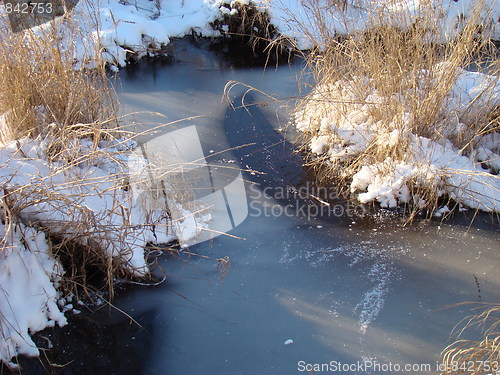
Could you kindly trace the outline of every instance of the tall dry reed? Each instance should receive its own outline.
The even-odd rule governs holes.
[[[464,320],[464,325],[459,330],[458,338],[441,353],[442,363],[442,370],[441,374],[446,375],[471,374],[477,375],[484,374],[493,374],[498,372],[500,364],[500,304],[488,304],[480,307],[483,311]],[[478,340],[468,339],[462,338],[465,330],[475,330],[480,332],[482,338]]]
[[[96,62],[92,70],[76,69],[74,58],[79,30],[74,26],[72,31],[75,35],[62,37],[56,21],[36,28],[14,33],[4,27],[0,36],[0,87],[0,114],[4,114],[4,122],[1,129],[0,138],[3,142],[24,137],[31,137],[51,135],[59,139],[71,136],[100,138],[101,132],[115,125],[111,120],[116,116],[117,102],[113,91],[106,76],[105,64],[98,59],[99,54],[95,52]],[[87,45],[87,49],[98,49],[98,45]],[[80,126],[76,124],[91,124],[87,126]]]
[[[311,18],[305,22],[290,14],[290,19],[315,48],[303,54],[314,83],[312,92],[299,102],[295,112],[295,124],[305,119],[307,124],[302,123],[304,149],[308,162],[316,171],[319,181],[333,181],[348,189],[353,177],[363,166],[384,163],[385,169],[379,171],[381,175],[391,173],[397,163],[407,161],[411,155],[409,134],[425,137],[439,143],[449,141],[466,155],[472,152],[480,136],[500,131],[498,107],[485,105],[496,100],[495,80],[491,80],[479,95],[481,106],[474,102],[463,109],[446,111],[446,100],[456,84],[460,71],[474,64],[494,76],[498,76],[499,68],[495,47],[488,39],[487,28],[481,27],[486,5],[478,0],[458,35],[445,43],[438,38],[442,33],[441,20],[434,8],[423,6],[416,13],[408,11],[389,12],[376,7],[366,11],[364,21],[341,12],[349,7],[344,3],[325,6],[322,2],[307,0],[305,4]],[[367,143],[359,148],[348,148],[343,138],[338,136],[334,122],[329,128],[325,126],[325,118],[340,122],[351,121],[353,113],[362,110],[374,127],[360,130],[360,134],[369,133],[359,144]],[[411,193],[431,212],[437,207],[439,175],[435,184],[421,184],[417,179],[410,184]],[[333,157],[324,151],[311,152],[311,142],[321,136],[326,136],[330,149],[344,149],[346,155]],[[339,34],[332,26],[334,20],[341,27],[347,33]],[[351,11],[360,7],[350,6]],[[392,134],[391,141],[386,140]]]

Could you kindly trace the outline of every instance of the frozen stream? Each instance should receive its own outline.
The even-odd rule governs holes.
[[[195,124],[205,155],[216,153],[210,164],[227,163],[264,173],[245,173],[249,216],[229,234],[243,239],[221,236],[191,247],[191,252],[211,258],[183,255],[160,260],[168,276],[165,285],[149,289],[135,288],[116,299],[117,305],[137,318],[146,317],[149,339],[144,351],[144,374],[292,374],[301,372],[301,363],[320,364],[334,361],[350,364],[365,359],[377,360],[381,364],[431,364],[434,371],[439,352],[448,344],[451,328],[470,312],[470,306],[450,307],[463,301],[499,301],[500,294],[499,232],[489,225],[487,217],[481,218],[468,234],[461,223],[420,225],[405,229],[394,219],[379,220],[324,214],[309,219],[294,208],[311,202],[276,195],[280,188],[287,191],[305,184],[305,173],[300,167],[300,159],[277,130],[287,125],[285,111],[276,106],[232,110],[221,98],[224,86],[230,80],[240,81],[279,98],[292,97],[297,91],[295,75],[300,70],[298,65],[275,68],[237,68],[208,52],[181,43],[177,45],[178,61],[172,65],[141,64],[120,74],[120,97],[125,112],[152,111],[165,114],[168,121],[204,114],[202,118],[167,127],[156,135]],[[217,272],[215,258],[230,257],[230,271],[224,278]],[[241,86],[232,93],[238,102],[245,90]],[[255,144],[221,154],[217,152],[251,143]],[[286,205],[293,208],[286,213],[298,212],[298,216],[283,215]],[[266,99],[256,93],[248,101]],[[475,281],[474,274],[480,283],[480,295]],[[228,175],[235,174],[236,170],[226,169]],[[148,122],[146,114],[137,119]],[[293,340],[293,344],[285,345],[285,340]],[[267,196],[258,193],[266,188]]]
[[[306,364],[353,364],[365,360],[378,361],[379,365],[428,365],[434,372],[440,351],[449,343],[449,335],[454,326],[471,312],[471,306],[455,306],[464,301],[500,302],[500,275],[499,232],[487,215],[480,215],[467,234],[471,213],[447,223],[418,223],[404,229],[398,219],[350,216],[341,212],[345,204],[339,203],[334,214],[326,212],[308,218],[304,207],[322,207],[316,199],[277,194],[305,187],[313,194],[298,156],[292,153],[292,147],[283,137],[293,139],[293,134],[279,131],[287,122],[284,104],[233,110],[221,98],[227,81],[238,80],[282,99],[297,95],[296,75],[300,69],[299,64],[277,68],[235,67],[215,54],[182,41],[176,44],[177,61],[172,64],[142,62],[119,73],[118,91],[124,112],[151,111],[165,114],[166,120],[145,114],[134,115],[136,121],[156,124],[202,114],[202,117],[168,126],[152,136],[143,137],[143,142],[151,142],[172,131],[195,126],[204,153],[213,171],[223,171],[220,184],[238,179],[238,167],[249,171],[242,173],[246,194],[237,202],[246,206],[232,215],[232,223],[243,222],[228,233],[233,237],[221,236],[190,246],[193,255],[163,256],[158,263],[168,276],[162,285],[154,287],[129,286],[113,302],[140,323],[142,328],[130,323],[130,319],[117,311],[99,321],[108,332],[100,340],[109,342],[111,347],[101,344],[102,350],[85,348],[73,365],[93,370],[87,373],[206,375],[329,373],[306,370]],[[216,259],[229,257],[229,272],[224,276],[217,268]],[[381,371],[330,371],[345,374],[365,373],[390,374],[395,372]],[[231,94],[238,101],[246,90],[238,86]],[[256,92],[247,97],[248,101],[269,100]],[[423,366],[405,373],[427,373]],[[158,151],[167,146],[157,141]],[[190,145],[188,141],[183,147],[188,153]],[[222,152],[246,144],[251,145]]]

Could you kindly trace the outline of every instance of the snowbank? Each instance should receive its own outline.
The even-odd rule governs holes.
[[[303,106],[294,114],[294,123],[298,130],[310,136],[309,146],[312,153],[326,158],[327,163],[351,162],[375,143],[380,147],[399,147],[403,154],[399,159],[388,157],[382,161],[364,164],[353,176],[350,188],[362,203],[377,201],[383,207],[394,207],[401,203],[406,203],[415,198],[410,192],[413,187],[431,189],[439,196],[448,196],[463,205],[489,212],[500,212],[500,179],[498,175],[500,164],[500,136],[495,132],[477,136],[474,130],[462,123],[465,112],[471,117],[476,110],[487,113],[500,104],[500,78],[478,73],[459,70],[455,85],[446,97],[441,108],[442,120],[435,125],[435,132],[442,136],[432,140],[412,132],[412,116],[410,109],[400,114],[389,123],[378,121],[370,115],[370,107],[384,105],[389,99],[382,96],[374,89],[361,94],[354,82],[340,81],[330,86],[320,85],[314,89]],[[473,139],[474,149],[467,154],[449,141],[455,138]],[[486,87],[488,95],[483,94]],[[396,96],[390,100],[398,100]],[[437,70],[446,68],[441,66]]]
[[[221,36],[210,24],[216,20],[222,19],[224,14],[237,14],[236,3],[248,4],[248,1],[195,0],[171,0],[165,1],[133,0],[80,0],[72,12],[72,17],[65,19],[60,17],[56,21],[61,46],[74,48],[76,67],[92,67],[99,53],[111,67],[124,67],[130,59],[136,60],[148,55],[154,55],[160,51],[165,53],[165,47],[172,37],[182,37],[193,33],[207,37]],[[30,29],[36,33],[43,33],[52,28],[50,24],[43,25]],[[0,16],[3,11],[0,6]]]
[[[9,364],[11,358],[19,354],[31,356],[39,356],[39,351],[27,332],[33,333],[56,324],[62,326],[66,324],[66,319],[58,304],[62,297],[57,289],[59,280],[63,273],[62,269],[58,263],[50,256],[47,242],[43,233],[27,227],[20,223],[9,222],[5,224],[0,223],[0,234],[3,238],[3,248],[0,253],[0,361]],[[11,368],[16,366],[10,363]],[[8,224],[11,228],[5,228]]]
[[[271,23],[285,36],[295,40],[299,49],[309,49],[315,46],[326,46],[330,40],[323,40],[325,33],[319,30],[319,22],[329,30],[330,36],[339,35],[346,35],[379,25],[379,21],[369,15],[377,14],[385,23],[389,22],[394,26],[406,29],[416,25],[433,30],[428,35],[428,41],[443,42],[452,39],[460,33],[471,15],[474,2],[466,0],[348,0],[344,10],[331,5],[336,1],[326,0],[274,0],[268,1],[262,0],[254,2],[269,10]],[[486,1],[481,18],[481,22],[485,31],[493,40],[500,40],[500,5],[495,1]],[[438,20],[438,28],[425,23],[430,20]]]
[[[374,201],[379,202],[382,207],[395,207],[400,203],[408,203],[412,197],[409,192],[409,187],[412,183],[415,187],[431,188],[435,190],[438,196],[446,195],[464,206],[489,212],[500,212],[500,178],[482,167],[480,163],[471,158],[460,154],[459,150],[448,141],[444,144],[439,144],[427,138],[411,135],[408,153],[412,155],[405,161],[397,161],[389,158],[382,162],[364,166],[352,177],[351,192],[359,192],[358,199],[364,203]],[[497,162],[500,156],[496,154]]]
[[[318,16],[329,31],[330,35],[344,35],[369,28],[377,25],[377,21],[369,16],[374,13],[383,14],[384,22],[392,22],[396,26],[408,28],[418,23],[421,27],[426,27],[424,20],[434,19],[439,20],[439,27],[428,36],[429,40],[443,42],[456,36],[471,15],[471,2],[464,0],[433,0],[432,7],[428,7],[429,1],[419,0],[385,0],[381,1],[361,0],[350,0],[344,10],[334,7],[329,0],[314,1],[292,0],[165,0],[161,1],[139,0],[80,0],[68,19],[58,18],[57,27],[62,46],[74,46],[76,66],[92,66],[98,53],[113,67],[124,67],[129,59],[136,60],[159,51],[166,52],[165,47],[172,37],[182,37],[193,33],[207,37],[216,37],[222,35],[210,25],[215,21],[223,19],[224,15],[234,15],[238,13],[237,4],[254,4],[259,10],[269,12],[271,22],[281,34],[295,41],[299,49],[308,49],[316,45],[326,45],[329,41],[321,39],[326,36],[318,30]],[[493,39],[500,40],[500,5],[495,2],[487,3],[481,21],[484,29]],[[47,24],[34,28],[35,32],[42,32],[51,26]],[[6,12],[0,4],[0,18]],[[314,11],[311,6],[318,7],[319,12]],[[75,30],[79,31],[75,37]]]
[[[84,30],[88,30],[85,34],[91,35],[92,42],[102,46],[104,60],[122,67],[126,64],[127,53],[134,53],[136,58],[140,58],[168,44],[170,37],[180,37],[190,34],[193,29],[206,36],[212,36],[216,34],[209,24],[222,15],[219,8],[213,1],[195,0],[176,0],[164,1],[162,9],[157,9],[154,1],[142,0],[132,2],[112,0],[92,1],[82,0],[75,9],[75,22]],[[88,22],[92,17],[97,3],[99,28]]]
[[[258,9],[269,12],[271,22],[281,34],[295,40],[299,49],[308,49],[315,45],[325,45],[329,42],[321,39],[316,18],[307,2],[296,0],[257,0],[252,2],[248,0],[233,1],[215,0],[178,0],[160,1],[161,7],[157,9],[155,1],[143,0],[130,1],[104,0],[82,0],[74,10],[74,21],[85,37],[90,37],[92,44],[102,46],[104,60],[116,66],[124,66],[131,53],[137,59],[159,50],[169,43],[169,38],[180,37],[194,33],[207,37],[216,37],[221,35],[210,24],[226,15],[233,15],[237,13],[236,4],[255,4]],[[353,1],[343,11],[329,5],[329,1],[311,2],[323,8],[322,21],[329,29],[331,34],[349,34],[356,31],[364,30],[377,24],[369,15],[375,12],[386,15],[384,19],[392,19],[396,26],[407,28],[421,21],[425,1],[385,0],[383,1]],[[469,1],[434,0],[433,7],[426,11],[426,19],[438,19],[440,27],[428,36],[429,40],[441,42],[454,38],[462,29],[467,20],[471,15],[471,5]],[[483,11],[482,20],[484,29],[493,39],[500,40],[500,6],[494,2]],[[81,46],[89,46],[89,40],[80,40],[78,44],[78,61],[89,61],[88,51]]]
[[[170,200],[177,210],[184,213],[185,220],[173,222],[163,209],[152,210],[143,201],[148,199],[142,194],[137,196],[131,187],[125,187],[123,181],[127,180],[129,171],[124,169],[130,156],[137,157],[132,151],[133,142],[103,141],[96,148],[90,140],[82,140],[69,146],[72,155],[82,157],[79,161],[69,165],[61,161],[49,161],[47,155],[50,139],[39,140],[22,139],[3,146],[0,150],[0,185],[4,194],[3,201],[10,203],[4,207],[0,227],[3,248],[0,253],[0,360],[8,364],[14,355],[22,354],[36,356],[39,352],[28,335],[46,328],[67,323],[63,314],[64,304],[57,305],[61,295],[57,290],[59,281],[64,272],[60,264],[52,258],[43,229],[85,245],[89,244],[101,250],[103,257],[116,259],[123,269],[133,276],[145,276],[148,272],[144,249],[147,243],[167,243],[176,239],[180,233],[184,242],[190,239],[186,236],[196,236],[206,225],[203,217],[196,216],[181,206]],[[7,209],[14,208],[18,211],[15,219],[9,217]],[[28,227],[29,223],[35,223],[38,229]]]

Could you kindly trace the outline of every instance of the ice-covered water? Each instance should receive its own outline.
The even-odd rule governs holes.
[[[311,199],[298,200],[278,192],[297,190],[306,183],[306,172],[289,141],[295,135],[280,131],[286,127],[285,101],[276,105],[254,106],[232,110],[220,97],[228,80],[241,81],[278,98],[297,96],[296,76],[300,64],[267,69],[231,67],[208,53],[180,43],[184,50],[177,64],[154,67],[145,63],[119,75],[123,89],[120,95],[125,111],[150,110],[164,113],[169,120],[201,114],[205,117],[187,122],[196,126],[205,149],[215,153],[242,145],[214,161],[234,160],[243,169],[249,207],[247,220],[230,232],[233,237],[222,236],[190,248],[196,256],[169,257],[160,262],[168,276],[166,284],[152,290],[135,289],[116,299],[119,307],[135,313],[153,311],[154,320],[145,374],[293,374],[310,365],[336,362],[351,363],[368,359],[382,363],[429,364],[434,371],[439,352],[449,343],[450,330],[468,313],[468,307],[453,305],[466,301],[479,301],[474,275],[481,279],[481,301],[498,301],[500,278],[494,268],[499,265],[498,232],[486,223],[473,227],[467,235],[464,225],[434,223],[406,228],[396,219],[366,219],[346,215],[308,215]],[[230,257],[230,271],[223,279],[217,271],[217,258]],[[248,103],[269,100],[255,92],[245,97]],[[242,87],[231,93],[237,105],[246,89]],[[292,339],[294,345],[282,345]]]
[[[397,218],[360,218],[339,199],[335,210],[327,210],[307,181],[307,170],[301,167],[301,158],[292,151],[293,132],[285,132],[287,99],[297,95],[296,75],[301,63],[268,68],[238,67],[216,54],[182,41],[175,44],[178,60],[173,64],[142,62],[118,74],[118,92],[124,112],[149,111],[163,113],[164,119],[148,114],[136,114],[135,121],[144,123],[138,132],[159,123],[202,114],[202,117],[167,126],[153,135],[141,137],[146,143],[172,131],[195,126],[204,154],[213,173],[221,175],[220,185],[234,181],[242,167],[248,210],[246,219],[229,233],[195,245],[186,252],[161,258],[156,273],[165,272],[167,279],[162,285],[153,287],[132,286],[119,294],[113,303],[144,326],[135,326],[127,316],[115,311],[101,323],[113,328],[106,331],[117,350],[127,347],[127,358],[141,358],[141,367],[117,365],[121,355],[99,367],[86,363],[97,373],[111,373],[115,367],[123,374],[284,374],[321,373],[315,365],[323,365],[322,370],[335,369],[330,365],[369,363],[411,365],[426,364],[434,371],[440,351],[449,343],[450,332],[457,323],[471,312],[471,306],[456,305],[466,301],[498,302],[500,295],[499,255],[498,250],[499,231],[481,215],[467,232],[468,219],[457,219],[447,224],[418,222],[405,228]],[[247,103],[263,101],[265,105],[233,109],[221,98],[226,82],[236,79],[285,101],[271,105],[269,99],[257,93],[246,96]],[[238,87],[230,95],[239,101],[245,93],[246,88]],[[363,371],[336,371],[340,373],[391,373],[367,369]],[[299,195],[303,186],[308,194]],[[413,370],[405,373],[426,373]]]

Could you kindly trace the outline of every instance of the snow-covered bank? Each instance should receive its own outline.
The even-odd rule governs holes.
[[[128,1],[106,0],[81,0],[74,11],[74,22],[78,29],[83,31],[84,38],[91,38],[91,45],[87,39],[79,42],[78,61],[89,61],[88,52],[80,46],[98,45],[102,48],[104,60],[118,66],[124,66],[131,54],[137,59],[159,50],[169,43],[169,38],[186,36],[194,33],[206,37],[218,37],[222,35],[211,26],[217,20],[222,20],[225,15],[237,15],[239,6],[252,4],[259,10],[270,14],[270,22],[282,35],[295,41],[299,49],[308,49],[328,42],[321,39],[315,23],[316,14],[311,5],[317,6],[322,9],[323,21],[329,28],[331,35],[341,34],[345,35],[372,27],[375,21],[370,17],[375,13],[391,14],[383,19],[390,18],[399,26],[409,28],[421,21],[423,12],[432,12],[426,17],[439,19],[439,28],[429,27],[433,32],[428,36],[429,40],[442,42],[451,39],[460,33],[464,25],[471,16],[472,5],[469,1],[435,0],[432,7],[428,7],[427,2],[401,0],[397,1],[348,1],[345,10],[331,5],[331,1],[312,2],[295,0],[175,0],[155,2],[147,0]],[[481,20],[485,30],[494,39],[500,40],[500,4],[492,3],[485,6]]]
[[[319,47],[320,54],[305,57],[314,72],[317,86],[300,104],[295,112],[293,121],[298,130],[306,134],[306,144],[316,165],[321,165],[327,178],[336,178],[349,184],[351,192],[363,203],[378,202],[384,208],[407,203],[434,211],[440,197],[449,198],[465,206],[490,212],[500,212],[500,182],[498,175],[500,160],[498,129],[498,107],[500,103],[500,85],[497,68],[490,64],[490,74],[467,72],[461,69],[484,51],[487,40],[500,38],[500,3],[455,0],[409,1],[332,1],[306,1],[281,1],[282,8],[270,7],[271,20],[283,34],[293,37],[299,49]]]
[[[415,202],[416,197],[413,193],[418,189],[435,191],[435,197],[446,196],[465,206],[491,212],[500,212],[500,137],[497,130],[477,132],[481,125],[476,123],[476,128],[465,124],[468,115],[477,122],[474,112],[489,113],[500,105],[500,81],[498,77],[475,72],[458,70],[455,85],[447,94],[439,111],[439,121],[427,132],[437,135],[432,139],[419,135],[415,130],[414,115],[408,107],[389,123],[377,119],[371,114],[376,107],[383,108],[391,101],[403,100],[404,96],[396,94],[391,98],[384,97],[374,88],[362,93],[355,81],[338,81],[333,86],[318,85],[306,100],[306,104],[296,112],[294,122],[297,128],[308,135],[310,150],[328,165],[348,165],[364,154],[369,155],[374,148],[395,148],[400,157],[387,156],[385,160],[370,162],[368,157],[353,176],[350,187],[361,202],[378,202],[383,207],[394,207],[402,203],[417,203],[422,205],[426,202]],[[462,148],[450,140],[470,140],[469,147]],[[446,68],[441,65],[437,70]],[[364,79],[368,88],[369,82]]]
[[[124,182],[131,179],[134,173],[144,173],[140,170],[129,171],[126,167],[128,158],[139,159],[130,148],[134,142],[101,141],[97,147],[89,140],[76,141],[70,148],[72,155],[80,158],[77,163],[69,164],[63,161],[50,161],[47,156],[50,139],[39,140],[23,139],[2,146],[0,150],[0,185],[3,191],[0,234],[3,239],[0,255],[0,360],[14,368],[11,358],[19,354],[34,356],[40,354],[29,335],[56,324],[63,326],[66,322],[63,312],[67,310],[62,294],[58,289],[59,282],[64,275],[64,271],[60,263],[53,258],[45,232],[56,234],[83,246],[88,245],[104,259],[113,259],[115,266],[132,276],[138,277],[147,276],[148,266],[145,257],[145,247],[147,243],[159,244],[173,241],[181,234],[183,242],[188,241],[187,235],[195,236],[207,225],[202,221],[209,218],[193,214],[172,200],[167,203],[185,214],[185,219],[174,223],[165,211],[155,207],[153,195],[146,196]],[[144,187],[151,181],[144,181]]]
[[[112,67],[123,67],[131,60],[137,60],[148,55],[153,55],[159,52],[166,53],[165,48],[172,37],[178,38],[194,34],[206,37],[216,37],[221,36],[220,32],[214,29],[211,25],[214,21],[222,19],[224,15],[237,13],[236,7],[242,4],[249,4],[248,0],[225,1],[217,0],[178,0],[160,1],[138,0],[134,1],[102,0],[81,0],[72,11],[70,17],[56,19],[57,31],[62,46],[73,46],[75,55],[76,67],[92,67],[97,58],[101,58]],[[36,33],[43,33],[52,28],[49,23],[30,29]]]
[[[63,273],[60,264],[50,256],[47,242],[44,233],[15,222],[0,223],[0,234],[3,239],[3,248],[0,253],[0,360],[14,368],[16,366],[11,361],[12,357],[19,355],[38,356],[39,352],[29,333],[33,333],[55,325],[62,326],[66,324],[66,319],[58,302],[63,301],[61,293],[57,290],[58,284]]]
[[[476,2],[465,0],[347,0],[345,6],[332,4],[343,4],[343,1],[321,0],[316,1],[308,0],[272,0],[259,2],[269,11],[271,23],[285,36],[295,40],[299,49],[309,49],[315,46],[326,46],[330,42],[319,28],[328,28],[330,37],[341,35],[347,35],[373,27],[382,26],[395,26],[404,29],[410,29],[417,26],[428,29],[427,41],[445,42],[454,38],[462,31],[464,26],[473,15],[474,6]],[[500,40],[500,4],[496,1],[485,1],[482,13],[478,20],[485,33],[494,40]]]
[[[435,0],[431,2],[417,0],[381,1],[359,0],[348,1],[345,7],[331,5],[341,1],[259,0],[177,0],[161,1],[139,0],[80,0],[69,17],[56,19],[57,27],[62,45],[74,47],[77,66],[92,66],[98,53],[111,67],[123,67],[130,61],[160,52],[165,53],[170,39],[194,34],[206,37],[221,37],[221,32],[213,27],[214,21],[222,21],[224,17],[238,14],[240,7],[251,5],[268,14],[271,22],[281,35],[292,40],[299,49],[308,49],[316,45],[326,45],[329,40],[323,40],[316,18],[320,9],[322,26],[326,26],[331,36],[349,34],[376,26],[378,21],[372,17],[377,13],[386,23],[389,18],[395,27],[409,28],[417,26],[429,29],[428,40],[443,42],[456,37],[472,14],[474,2],[462,0]],[[482,30],[494,39],[500,40],[500,5],[495,2],[486,2],[479,20]],[[50,28],[48,23],[33,29],[38,32]],[[439,27],[423,23],[436,18]],[[5,15],[5,8],[0,4],[0,15]],[[228,27],[223,25],[222,30]]]

